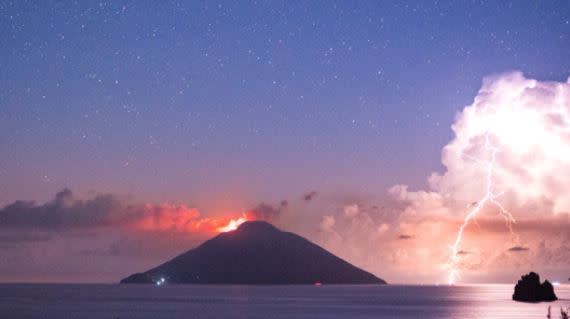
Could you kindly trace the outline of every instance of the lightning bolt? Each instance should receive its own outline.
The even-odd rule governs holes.
[[[486,191],[484,195],[467,214],[457,233],[456,238],[451,248],[451,255],[449,264],[450,268],[448,276],[448,282],[450,285],[454,284],[459,275],[458,267],[459,261],[459,250],[465,229],[475,218],[486,205],[491,204],[497,207],[500,215],[505,218],[507,226],[510,230],[511,236],[516,236],[513,230],[512,226],[516,221],[510,212],[496,199],[504,193],[494,194],[493,177],[496,159],[496,155],[500,149],[491,144],[488,132],[485,135],[485,148],[490,154],[490,161],[485,161],[466,155],[470,158],[478,163],[483,165],[486,169]]]

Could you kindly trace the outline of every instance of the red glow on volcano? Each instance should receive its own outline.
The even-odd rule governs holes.
[[[226,232],[235,230],[243,223],[249,220],[247,218],[244,214],[243,216],[236,219],[231,219],[225,226],[219,227],[218,226],[217,231],[222,232]]]
[[[149,231],[180,232],[178,233],[205,233],[228,232],[236,229],[244,222],[256,219],[248,214],[243,214],[239,217],[225,216],[208,217],[202,216],[198,210],[184,205],[175,205],[169,204],[155,205],[149,204],[144,206],[144,216],[138,220],[134,221],[133,226],[140,230]]]

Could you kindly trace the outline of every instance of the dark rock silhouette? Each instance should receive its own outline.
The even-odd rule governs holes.
[[[534,272],[530,272],[529,274],[523,275],[516,285],[512,298],[516,301],[531,302],[550,301],[554,301],[558,299],[554,293],[554,289],[551,283],[546,279],[541,285],[539,275]]]
[[[166,283],[222,284],[313,284],[317,283],[328,284],[386,284],[384,280],[354,266],[304,238],[289,232],[283,232],[267,222],[253,221],[243,223],[237,230],[220,234],[194,249],[190,250],[159,266],[143,273],[136,273],[122,280],[121,283],[154,283],[165,277]]]

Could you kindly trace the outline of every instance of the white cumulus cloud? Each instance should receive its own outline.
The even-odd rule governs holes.
[[[527,207],[550,205],[553,213],[570,212],[570,197],[568,193],[570,186],[570,82],[544,82],[526,78],[519,71],[486,78],[474,101],[460,113],[452,127],[455,134],[454,139],[444,147],[442,154],[442,162],[447,170],[443,174],[433,173],[429,179],[430,187],[441,196],[469,202],[477,201],[485,188],[485,177],[486,168],[483,162],[488,161],[491,154],[485,147],[485,139],[487,134],[492,145],[498,148],[493,180],[495,193],[504,193],[505,200],[513,211],[523,212]]]

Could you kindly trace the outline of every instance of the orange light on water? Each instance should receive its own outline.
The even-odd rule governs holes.
[[[216,229],[220,232],[227,232],[235,230],[243,223],[247,221],[247,218],[245,217],[241,217],[237,219],[231,219],[228,223],[227,225],[218,228]]]

